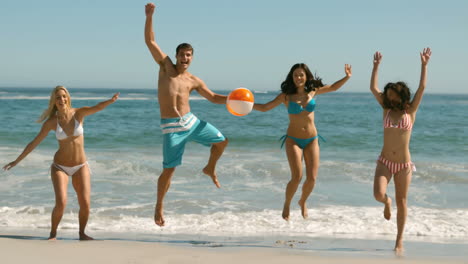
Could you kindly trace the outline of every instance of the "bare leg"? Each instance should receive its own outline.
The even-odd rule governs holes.
[[[51,177],[54,189],[55,197],[55,205],[51,215],[51,229],[50,233],[49,240],[56,240],[58,226],[62,218],[67,201],[67,194],[68,176],[63,172],[59,170],[52,166],[51,169]]]
[[[301,198],[298,203],[301,208],[301,212],[304,219],[308,219],[308,212],[306,202],[308,198],[313,191],[318,174],[319,164],[319,156],[320,152],[318,143],[318,139],[310,143],[304,150],[304,158],[306,169],[306,179],[303,185]]]
[[[291,173],[291,179],[288,183],[286,189],[285,200],[282,215],[283,219],[287,221],[289,220],[290,211],[290,207],[291,201],[300,183],[302,176],[302,158],[303,152],[291,138],[287,138],[285,144],[286,148],[286,152],[288,159],[289,164]]]
[[[374,183],[374,195],[375,199],[385,205],[384,210],[384,218],[389,221],[391,217],[391,206],[392,202],[391,198],[387,196],[386,191],[387,193],[387,187],[392,177],[391,173],[385,165],[378,161],[375,172]]]
[[[175,167],[173,168],[164,168],[163,171],[159,177],[157,187],[157,203],[156,201],[154,220],[156,225],[160,226],[164,226],[165,224],[164,218],[163,215],[163,202],[166,194],[169,189],[171,183],[171,179],[175,171]]]
[[[216,186],[217,188],[221,188],[215,171],[217,162],[223,153],[228,143],[227,137],[224,141],[217,143],[212,144],[210,152],[210,156],[208,162],[208,163],[203,170],[203,171],[206,175],[210,176],[213,182]]]
[[[402,254],[404,249],[403,246],[403,234],[407,216],[407,195],[412,176],[412,171],[410,167],[403,169],[397,173],[394,177],[395,189],[395,198],[397,206],[397,235],[395,247],[396,254]]]
[[[88,165],[85,165],[78,171],[72,176],[72,183],[74,188],[77,195],[79,207],[80,207],[79,212],[79,240],[93,240],[93,238],[85,234],[85,229],[89,218],[90,210],[90,192],[91,188],[90,181],[90,173]]]

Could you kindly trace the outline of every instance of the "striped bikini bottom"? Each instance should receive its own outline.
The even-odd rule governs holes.
[[[386,166],[387,168],[391,173],[393,175],[397,173],[401,170],[405,168],[411,167],[411,168],[413,172],[417,170],[416,169],[415,165],[411,161],[406,163],[399,163],[390,161],[381,156],[379,156],[377,162],[380,162]]]

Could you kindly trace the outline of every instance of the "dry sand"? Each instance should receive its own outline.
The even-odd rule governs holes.
[[[174,246],[153,242],[119,241],[107,240],[83,242],[72,240],[65,240],[51,241],[30,239],[18,237],[16,238],[0,238],[0,263],[4,264],[17,263],[32,263],[36,264],[47,263],[67,264],[84,263],[88,264],[97,263],[128,264],[151,263],[161,263],[176,264],[181,263],[228,264],[239,263],[243,264],[248,263],[288,264],[345,263],[357,264],[376,263],[382,264],[393,263],[468,263],[464,259],[415,259],[391,257],[380,258],[376,257],[360,258],[337,256],[321,256],[315,252],[278,248],[218,248]]]

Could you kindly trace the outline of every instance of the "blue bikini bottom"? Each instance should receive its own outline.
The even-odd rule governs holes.
[[[286,140],[286,138],[290,138],[294,140],[298,146],[302,149],[304,149],[306,146],[317,138],[318,138],[326,142],[326,140],[320,135],[315,136],[315,137],[304,139],[302,139],[286,135],[285,135],[280,138],[280,141],[282,141],[281,148],[282,148]]]

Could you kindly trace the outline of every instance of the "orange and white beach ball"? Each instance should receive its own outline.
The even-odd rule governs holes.
[[[230,92],[227,99],[226,106],[227,108],[230,113],[236,116],[242,116],[246,115],[251,112],[252,109],[254,104],[254,96],[252,92],[248,89],[246,88],[237,88]]]

